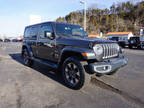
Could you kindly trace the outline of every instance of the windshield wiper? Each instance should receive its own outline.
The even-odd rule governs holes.
[[[81,35],[71,35],[74,36],[83,36]]]
[[[64,33],[61,33],[57,35],[59,35],[69,36],[73,36],[72,35]]]

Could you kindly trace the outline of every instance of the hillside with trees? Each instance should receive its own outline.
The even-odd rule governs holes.
[[[97,9],[92,8],[88,8],[87,11],[87,33],[92,34],[97,34],[101,32],[105,33],[110,32],[118,32],[131,31],[138,36],[140,28],[144,28],[144,1],[134,4],[129,1],[127,2],[122,2],[118,4],[114,4],[108,9],[101,9],[97,8]],[[84,21],[83,14],[83,10],[80,11],[72,12],[64,17],[60,17],[55,21],[62,22],[66,22],[74,24],[78,24],[82,26],[83,26],[83,19]]]

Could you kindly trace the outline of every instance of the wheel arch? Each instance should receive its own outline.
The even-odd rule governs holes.
[[[33,56],[32,50],[31,47],[26,44],[25,43],[22,47],[22,56],[25,48],[26,49],[27,49],[31,57]]]
[[[69,48],[71,49],[66,49],[62,51],[59,61],[58,60],[59,67],[61,67],[63,63],[66,58],[74,56],[72,57],[76,57],[83,61],[87,59],[82,55],[82,52],[84,51],[76,49],[73,49]]]

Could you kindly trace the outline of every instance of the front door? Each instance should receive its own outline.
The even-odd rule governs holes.
[[[51,24],[45,24],[47,25],[42,25],[40,29],[41,29],[40,32],[39,39],[37,43],[38,49],[38,57],[44,59],[48,60],[53,61],[54,54],[55,50],[55,39],[53,40],[48,39],[45,35],[45,32],[48,31],[52,33],[54,32]]]

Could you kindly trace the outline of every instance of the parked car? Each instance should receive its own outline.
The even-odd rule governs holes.
[[[128,46],[129,43],[127,38],[121,37],[113,37],[108,39],[111,40],[115,41],[123,48],[127,46]]]
[[[66,85],[71,88],[74,89],[79,89],[87,85],[90,81],[91,75],[94,74],[98,75],[111,74],[115,72],[120,68],[126,65],[128,61],[128,59],[124,56],[122,51],[118,44],[116,42],[108,40],[93,38],[88,37],[87,33],[85,32],[81,26],[65,23],[51,22],[48,22],[44,23],[28,26],[25,28],[23,45],[22,46],[22,57],[25,65],[31,67],[35,61],[39,62],[57,70],[57,72],[62,72],[62,76]]]
[[[124,47],[128,46],[128,41],[118,41],[118,43],[122,48],[126,48]]]
[[[136,36],[138,37],[131,37],[129,40],[129,48],[133,48],[134,47],[139,48],[143,48],[144,44],[144,40],[141,40],[140,37]]]
[[[119,37],[113,37],[108,40],[112,40],[118,42],[119,41]]]
[[[0,42],[3,42],[2,38],[1,40],[0,38]]]
[[[23,38],[22,38],[18,40],[20,41],[18,42],[23,42]]]
[[[9,39],[4,39],[4,42],[11,42],[11,40]]]
[[[19,40],[17,39],[12,39],[12,42],[19,42]]]

